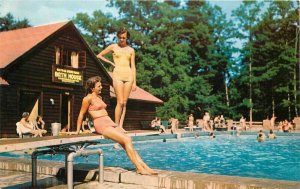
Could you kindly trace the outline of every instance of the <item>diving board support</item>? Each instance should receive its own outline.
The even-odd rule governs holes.
[[[101,149],[89,150],[85,149],[83,149],[89,145],[94,144],[96,143],[92,142],[81,142],[83,143],[71,144],[56,146],[54,146],[50,148],[46,149],[38,149],[33,152],[31,156],[32,160],[32,186],[35,187],[37,186],[37,158],[39,155],[52,154],[64,154],[65,156],[65,166],[67,183],[68,189],[73,189],[73,161],[74,157],[78,156],[82,156],[86,157],[90,155],[98,154],[99,156],[99,166],[98,164],[99,171],[98,182],[103,184],[104,180],[103,153]],[[75,148],[72,147],[75,146]]]
[[[103,160],[103,154],[101,149],[96,149],[98,150],[81,150],[76,152],[72,152],[68,155],[67,160],[67,179],[68,189],[73,189],[73,161],[74,157],[78,156],[82,156],[86,157],[90,155],[97,154],[99,155],[99,166],[98,164],[99,172],[98,181],[99,183],[103,183],[104,181],[104,177]]]

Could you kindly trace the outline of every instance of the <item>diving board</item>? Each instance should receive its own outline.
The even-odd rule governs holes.
[[[99,140],[105,138],[101,135],[93,134],[80,134],[78,135],[70,135],[54,136],[50,136],[31,138],[26,138],[10,139],[0,140],[0,153],[5,152],[24,150],[31,148],[35,148],[48,147],[74,143],[81,142],[91,142]]]
[[[50,154],[61,154],[65,155],[65,161],[67,184],[68,189],[73,189],[73,163],[74,157],[79,156],[84,156],[86,157],[90,155],[97,154],[99,155],[99,183],[104,183],[103,154],[102,149],[85,149],[88,145],[98,144],[99,140],[105,138],[101,135],[93,134],[81,134],[79,135],[71,135],[53,136],[49,136],[37,138],[16,139],[0,140],[0,152],[8,152],[28,149],[32,148],[36,150],[31,154],[32,164],[32,186],[35,187],[37,186],[37,157],[41,155]]]

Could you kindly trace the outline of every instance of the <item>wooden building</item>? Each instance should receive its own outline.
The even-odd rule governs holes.
[[[129,97],[129,99],[127,103],[127,108],[126,115],[124,123],[124,126],[125,130],[134,130],[141,129],[142,125],[141,126],[141,121],[149,121],[154,119],[156,115],[156,108],[157,106],[162,104],[164,102],[151,94],[138,87],[137,87],[136,91],[132,91]],[[112,118],[114,114],[114,109],[116,105],[116,98],[113,87],[111,85],[110,89],[110,93],[111,99],[110,103],[111,105],[109,109],[109,114],[110,114]]]
[[[102,79],[102,95],[104,100],[109,106],[109,111],[112,116],[115,105],[114,97],[110,98],[111,90],[111,78],[89,47],[72,22],[64,22],[40,26],[21,29],[4,32],[0,32],[0,49],[1,53],[0,60],[0,137],[16,137],[16,122],[20,120],[22,114],[25,110],[30,113],[30,119],[34,120],[38,114],[43,116],[49,134],[51,132],[50,127],[51,123],[58,122],[64,126],[69,125],[72,130],[75,130],[77,117],[80,109],[82,99],[85,95],[84,83],[88,77],[99,75]],[[153,98],[141,100],[132,94],[131,99],[128,105],[132,104],[134,107],[128,108],[128,118],[126,122],[127,129],[134,129],[139,128],[139,119],[147,118],[142,111],[147,110],[147,116],[152,118],[155,114],[155,106],[163,102],[150,94]],[[135,95],[144,95],[148,93],[139,89]]]

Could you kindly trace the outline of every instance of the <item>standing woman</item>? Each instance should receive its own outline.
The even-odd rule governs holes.
[[[83,121],[84,115],[88,112],[93,121],[96,133],[101,134],[105,137],[110,139],[120,144],[126,152],[129,158],[136,168],[137,173],[145,175],[157,175],[157,173],[147,166],[143,161],[139,155],[134,148],[131,138],[125,134],[123,132],[120,127],[115,127],[117,126],[110,118],[106,110],[106,104],[102,101],[102,97],[100,95],[102,87],[101,83],[101,79],[99,76],[95,76],[88,79],[86,83],[86,87],[88,94],[84,97],[82,101],[82,105],[80,111],[77,121],[77,129],[76,133],[79,134],[81,126]]]
[[[126,104],[129,96],[131,92],[131,90],[136,91],[136,75],[135,56],[135,52],[133,48],[127,45],[127,40],[130,36],[129,32],[125,28],[121,28],[117,33],[118,40],[119,40],[117,44],[111,44],[96,56],[103,61],[108,63],[114,66],[113,75],[113,85],[117,100],[117,104],[115,110],[115,122],[119,127],[123,129],[123,123],[125,118],[126,110]],[[113,57],[113,62],[104,57],[107,53],[112,53]]]

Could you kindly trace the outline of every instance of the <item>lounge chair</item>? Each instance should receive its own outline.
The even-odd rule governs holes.
[[[29,132],[25,129],[24,130],[24,126],[19,122],[17,122],[16,125],[16,131],[19,136],[19,138],[30,138],[34,135],[33,134]]]

